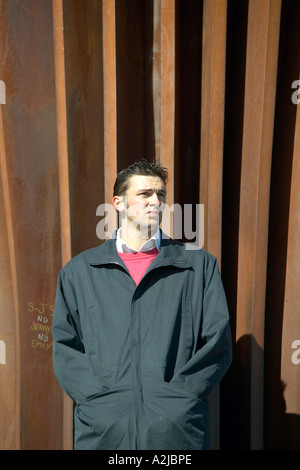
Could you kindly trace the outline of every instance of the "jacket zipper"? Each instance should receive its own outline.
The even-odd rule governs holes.
[[[135,313],[134,305],[135,301],[134,298],[136,290],[135,289],[131,302],[131,360],[132,382],[133,399],[134,403],[136,432],[135,441],[136,450],[139,450],[140,446],[140,441],[139,418],[143,401],[143,390],[141,368],[141,361],[140,354],[141,356],[140,333],[140,318]],[[148,268],[140,282],[136,288],[137,289],[147,274],[157,268],[167,265],[171,262],[167,260],[162,262]],[[107,264],[115,264],[119,266],[131,277],[130,273],[126,267],[116,261],[111,261]],[[181,264],[185,261],[172,261],[171,264]],[[91,265],[97,266],[97,264],[95,263]]]

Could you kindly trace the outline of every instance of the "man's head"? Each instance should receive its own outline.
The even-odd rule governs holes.
[[[139,234],[140,237],[145,238],[154,234],[158,227],[161,219],[162,206],[165,202],[166,196],[166,185],[168,174],[166,169],[157,163],[141,160],[134,163],[119,173],[114,186],[114,191],[113,202],[116,209],[120,214],[122,222],[122,227],[126,227],[126,231],[130,230],[131,236]]]
[[[168,173],[167,169],[163,167],[158,163],[154,161],[149,163],[146,159],[142,159],[135,162],[128,167],[124,169],[119,172],[115,181],[114,187],[113,196],[117,196],[126,195],[126,192],[129,186],[130,178],[135,175],[139,175],[157,177],[161,179],[166,186],[168,178]]]

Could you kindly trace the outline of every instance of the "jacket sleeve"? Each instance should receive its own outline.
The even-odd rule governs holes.
[[[62,268],[58,278],[55,304],[52,328],[53,342],[53,368],[58,381],[63,389],[76,403],[84,401],[88,397],[98,394],[100,388],[95,379],[88,359],[86,355],[82,341],[82,337],[78,307],[70,270]]]
[[[221,379],[231,364],[232,358],[232,346],[228,307],[222,282],[216,258],[210,255],[210,261],[206,270],[203,296],[202,315],[202,320],[200,328],[196,352],[189,360],[173,377],[170,383],[182,385],[200,399],[206,398]]]

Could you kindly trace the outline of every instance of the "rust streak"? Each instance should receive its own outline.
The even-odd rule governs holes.
[[[104,75],[104,164],[104,168],[105,176],[104,180],[105,190],[105,203],[111,203],[112,195],[112,189],[117,172],[117,107],[116,84],[116,51],[115,36],[116,32],[115,17],[115,0],[103,0],[103,43]]]
[[[58,159],[59,181],[60,206],[61,224],[61,244],[62,266],[71,259],[71,236],[69,186],[68,146],[67,141],[67,121],[66,100],[65,77],[64,46],[63,17],[63,0],[53,0],[53,21],[54,43],[55,67],[56,95],[57,121],[57,137]],[[63,445],[65,450],[72,449],[73,444],[73,440],[72,436],[73,432],[73,411],[72,402],[65,394],[64,398],[63,427]]]

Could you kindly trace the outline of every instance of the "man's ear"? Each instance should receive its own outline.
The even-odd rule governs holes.
[[[114,196],[112,200],[113,204],[115,208],[118,212],[122,212],[125,211],[125,197],[123,196]]]

